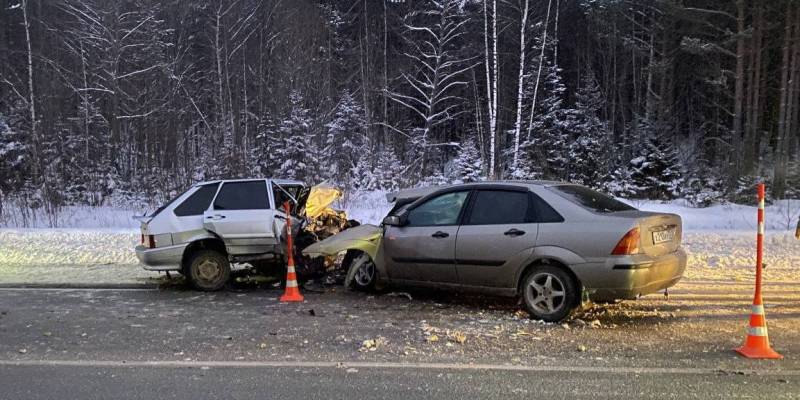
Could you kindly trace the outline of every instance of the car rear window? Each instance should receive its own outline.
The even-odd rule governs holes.
[[[566,199],[591,211],[605,213],[622,211],[635,210],[635,208],[629,205],[615,199],[609,196],[583,186],[577,185],[559,185],[548,188]]]
[[[219,183],[214,183],[216,184],[203,185],[177,207],[173,210],[176,216],[188,216],[201,215],[208,208],[216,193]]]
[[[473,205],[468,220],[465,224],[472,225],[509,224],[524,223],[532,218],[529,206],[529,197],[527,192],[492,190],[481,190],[476,193]]]
[[[224,183],[214,203],[214,209],[219,210],[236,210],[269,209],[267,193],[267,189],[265,181],[250,181],[246,182],[234,182]]]

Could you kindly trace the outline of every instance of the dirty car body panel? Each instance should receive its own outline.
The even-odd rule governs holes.
[[[403,223],[396,225],[371,226],[363,231],[349,230],[318,243],[306,249],[325,256],[348,250],[366,251],[375,263],[381,279],[387,283],[445,287],[513,296],[519,294],[521,281],[532,266],[547,265],[565,269],[594,300],[630,299],[670,287],[681,279],[686,265],[686,254],[680,246],[682,221],[678,215],[643,212],[579,185],[542,181],[497,181],[410,190],[389,194],[387,200],[398,202],[389,214]],[[623,237],[632,231],[639,232],[638,246],[632,254],[612,254]]]
[[[256,258],[274,258],[283,253],[281,237],[284,233],[287,215],[278,201],[291,197],[284,193],[304,187],[302,182],[270,179],[241,179],[198,183],[149,216],[139,217],[142,242],[134,248],[137,257],[146,270],[163,271],[180,271],[187,252],[191,245],[198,243],[219,243],[233,262]],[[294,223],[293,230],[299,229],[299,223]]]

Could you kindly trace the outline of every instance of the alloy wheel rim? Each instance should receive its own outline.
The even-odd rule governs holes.
[[[213,281],[217,279],[222,273],[220,265],[216,261],[212,260],[203,260],[198,266],[198,276],[201,280],[206,281]]]
[[[367,286],[371,283],[374,278],[375,272],[375,267],[373,263],[364,256],[362,256],[356,270],[354,278],[357,284],[361,286]]]
[[[561,279],[552,273],[542,272],[535,275],[530,281],[525,294],[527,302],[533,310],[540,314],[552,314],[562,309],[566,302],[566,293],[565,286]]]

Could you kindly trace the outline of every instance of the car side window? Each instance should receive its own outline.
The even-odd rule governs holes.
[[[179,217],[201,215],[208,208],[216,193],[219,183],[214,184],[204,185],[198,189],[178,206],[174,210],[174,214]]]
[[[532,221],[532,211],[530,207],[528,192],[522,191],[486,190],[479,190],[475,195],[469,216],[466,223],[468,225],[516,224],[520,223],[524,223]]]
[[[533,207],[535,211],[535,221],[539,223],[557,223],[564,222],[564,218],[554,209],[545,201],[537,195],[531,193],[531,198],[533,202]]]
[[[214,209],[219,210],[242,210],[269,209],[268,194],[265,181],[249,181],[247,182],[236,182],[224,183],[218,194],[214,203]]]
[[[407,218],[408,226],[434,226],[457,225],[459,216],[469,193],[468,191],[461,191],[443,194],[427,201],[409,211]]]
[[[297,199],[299,193],[302,188],[301,186],[296,186],[284,185],[280,186],[273,184],[273,195],[275,202],[275,207],[283,212],[283,204],[287,201],[291,202],[291,198],[287,194],[287,193]]]

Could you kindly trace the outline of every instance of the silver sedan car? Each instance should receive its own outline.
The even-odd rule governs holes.
[[[686,265],[686,253],[680,248],[682,223],[679,215],[639,211],[631,206],[583,186],[556,182],[533,182],[497,181],[410,190],[386,196],[396,204],[380,226],[363,225],[310,246],[303,252],[310,255],[331,255],[345,251],[353,286],[360,289],[372,289],[385,285],[410,285],[473,291],[511,296],[521,296],[528,312],[535,318],[547,321],[560,321],[580,304],[584,292],[594,301],[631,299],[673,286],[681,279]]]

